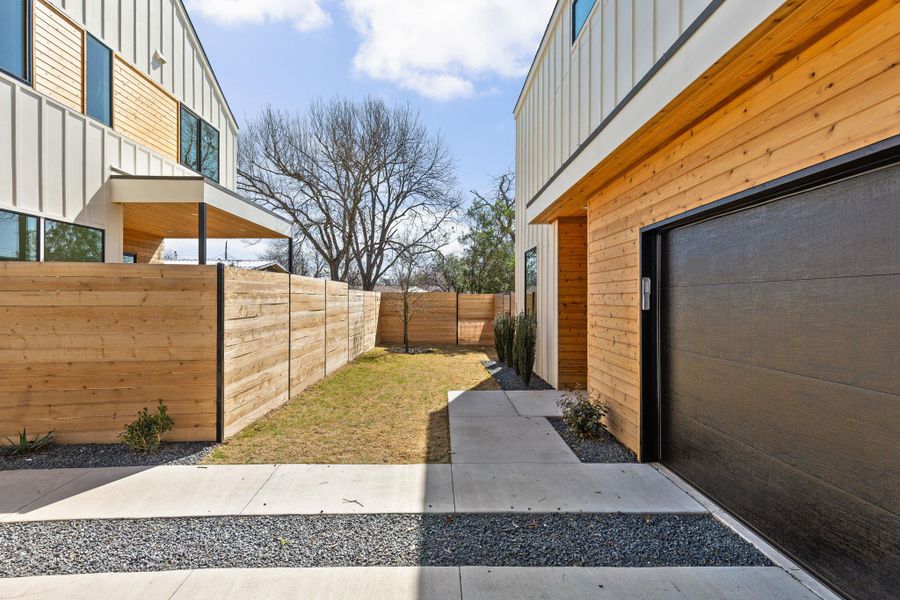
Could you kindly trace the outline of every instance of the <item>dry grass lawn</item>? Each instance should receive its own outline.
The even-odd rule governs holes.
[[[488,348],[439,347],[435,353],[416,355],[391,354],[381,347],[373,350],[299,394],[285,405],[244,430],[212,453],[205,462],[217,464],[302,463],[373,464],[449,463],[449,438],[446,391],[454,389],[500,389],[480,363],[487,358]]]

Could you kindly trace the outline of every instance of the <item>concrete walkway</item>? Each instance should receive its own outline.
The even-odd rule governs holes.
[[[0,580],[0,599],[27,598],[31,600],[116,598],[120,600],[198,600],[226,598],[321,600],[493,600],[519,599],[702,600],[817,600],[821,598],[796,582],[784,570],[773,567],[643,568],[385,567],[354,567],[350,568],[265,569],[225,569],[37,577]]]
[[[543,417],[559,415],[558,392],[477,392],[452,392],[448,394],[452,465],[277,465],[177,466],[0,472],[0,521],[22,521],[230,515],[462,512],[575,512],[712,513],[752,542],[780,567],[650,568],[612,568],[378,567],[282,569],[221,569],[0,579],[0,598],[135,598],[148,599],[195,598],[452,599],[549,598],[789,600],[835,599],[824,588],[664,468],[645,464],[582,464]]]

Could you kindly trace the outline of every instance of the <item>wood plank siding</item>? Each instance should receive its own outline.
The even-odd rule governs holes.
[[[558,350],[557,387],[561,389],[585,388],[587,384],[587,311],[588,295],[587,272],[587,218],[565,218],[558,221],[558,319],[557,336]]]
[[[33,21],[33,65],[35,90],[46,95],[79,112],[83,110],[84,87],[83,70],[84,40],[82,31],[75,23],[41,0],[36,0],[34,4]]]
[[[165,402],[176,425],[167,440],[214,440],[216,431],[215,388],[216,358],[216,268],[211,266],[116,265],[0,262],[0,333],[6,342],[0,353],[0,436],[15,437],[24,427],[31,435],[53,431],[59,443],[113,443],[125,424],[132,421],[143,407],[154,408],[159,400]]]
[[[900,133],[900,78],[895,67],[900,59],[900,4],[887,1],[789,3],[719,62],[717,67],[638,137],[624,145],[572,191],[571,206],[588,203],[588,340],[589,384],[611,405],[610,428],[631,450],[639,451],[640,398],[639,327],[639,228]]]
[[[160,263],[163,261],[164,239],[135,230],[123,229],[123,252],[136,255],[136,263]]]
[[[161,88],[151,79],[126,62],[117,55],[114,60],[113,73],[113,125],[115,130],[139,142],[175,162],[179,160],[178,139],[179,105],[177,100]]]

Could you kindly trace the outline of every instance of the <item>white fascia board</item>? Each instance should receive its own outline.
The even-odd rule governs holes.
[[[651,118],[659,112],[744,38],[782,6],[784,0],[726,0],[667,61],[590,143],[534,200],[526,210],[526,222],[531,223],[592,169],[611,154]]]
[[[204,194],[204,181],[202,177],[168,177],[112,176],[109,181],[111,193],[110,198],[113,203],[198,203],[203,202]]]
[[[285,237],[291,237],[292,227],[290,222],[236,195],[208,182],[204,182],[203,189],[203,201],[209,205],[266,228]]]

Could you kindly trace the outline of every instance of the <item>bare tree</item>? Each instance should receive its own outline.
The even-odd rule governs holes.
[[[394,300],[394,308],[400,316],[403,327],[403,348],[406,353],[410,353],[409,327],[414,317],[419,311],[424,294],[415,290],[416,287],[427,280],[428,267],[432,252],[427,246],[420,246],[409,244],[399,251],[393,261],[392,271],[394,283],[401,289]]]
[[[238,187],[256,202],[290,217],[301,235],[322,258],[332,279],[357,283],[370,291],[391,268],[407,246],[438,248],[445,244],[449,225],[459,206],[453,161],[441,136],[429,134],[417,114],[407,107],[390,109],[380,100],[368,99],[358,102],[339,100],[313,103],[305,116],[293,116],[268,108],[242,133],[239,150]]]

